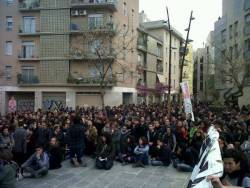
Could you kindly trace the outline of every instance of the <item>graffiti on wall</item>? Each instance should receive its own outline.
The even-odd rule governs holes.
[[[56,100],[52,99],[46,99],[48,100],[44,100],[43,103],[43,109],[46,110],[59,110],[64,107],[64,101],[60,100],[61,99]]]
[[[34,100],[26,99],[19,99],[17,102],[17,107],[18,111],[34,111],[34,107],[35,103],[34,105]]]

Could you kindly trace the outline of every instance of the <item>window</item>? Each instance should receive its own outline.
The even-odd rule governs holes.
[[[13,29],[13,20],[12,16],[6,16],[6,30],[8,31],[12,31]]]
[[[33,58],[35,55],[35,46],[34,42],[23,42],[22,45],[22,52],[21,57],[24,58]]]
[[[229,36],[231,40],[233,37],[233,26],[231,24],[229,27]]]
[[[224,31],[221,31],[221,42],[224,43],[226,42],[226,30],[222,30]]]
[[[245,19],[246,23],[250,23],[250,14],[247,14],[245,17]]]
[[[157,61],[157,68],[156,66],[157,70],[158,73],[163,73],[163,65],[162,61],[158,60]]]
[[[94,15],[89,15],[88,18],[88,29],[92,30],[93,29],[97,29],[103,26],[104,22],[103,24],[103,14],[92,14]]]
[[[237,20],[234,24],[234,36],[237,37],[238,35],[238,22]]]
[[[230,47],[229,50],[229,56],[231,60],[233,57],[233,47]]]
[[[13,51],[12,41],[6,41],[5,46],[5,54],[8,55],[12,55]]]
[[[13,0],[5,0],[5,4],[8,6],[12,4],[13,4]]]
[[[127,5],[125,1],[123,4],[123,12],[124,16],[128,16]]]
[[[34,72],[35,70],[33,66],[23,66],[21,67],[22,79],[27,80],[33,80],[34,76]]]
[[[200,82],[200,90],[203,91],[203,82]]]
[[[238,44],[235,44],[234,49],[234,54],[235,58],[238,58],[239,54],[238,48]]]
[[[138,54],[138,65],[142,65],[143,64],[142,59],[142,55],[140,54]]]
[[[248,52],[250,51],[250,39],[246,40],[245,41],[245,51]]]
[[[162,45],[158,43],[157,44],[157,56],[162,57]]]
[[[5,66],[5,76],[6,80],[11,80],[11,78],[12,66]]]
[[[23,28],[23,32],[26,33],[34,33],[36,32],[36,28],[35,17],[23,17],[23,25],[24,23]]]

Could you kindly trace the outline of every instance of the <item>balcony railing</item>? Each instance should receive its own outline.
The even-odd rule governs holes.
[[[40,33],[40,31],[36,29],[25,29],[25,26],[24,25],[20,25],[19,28],[19,35],[22,36],[30,36],[39,35]]]
[[[85,51],[83,51],[76,49],[71,49],[70,52],[70,59],[75,60],[99,60],[97,59],[101,58],[103,60],[113,60],[115,58],[115,54],[109,53],[108,52],[104,54],[100,54],[100,58],[98,55],[89,49],[92,47],[88,46],[87,46]]]
[[[40,82],[38,76],[32,75],[27,76],[29,75],[19,74],[17,76],[17,83],[20,84],[38,84]]]
[[[39,56],[38,49],[35,49],[31,52],[33,53],[28,53],[28,50],[26,50],[22,49],[18,56],[19,61],[37,61],[39,60]]]
[[[71,0],[70,5],[71,3],[71,7],[76,7],[93,8],[107,8],[113,11],[117,10],[116,9],[117,0]]]
[[[19,10],[22,11],[36,11],[40,10],[40,0],[26,1],[28,0],[19,0]]]
[[[81,25],[75,24],[74,23],[70,24],[70,32],[73,34],[80,34],[86,32],[94,32],[109,33],[113,33],[114,35],[115,31],[115,28],[114,23],[110,22],[105,22],[101,23],[97,25],[85,24]]]
[[[102,81],[100,78],[96,77],[85,77],[75,78],[71,75],[69,75],[67,81],[70,84],[79,84],[89,86],[100,86],[100,85]],[[115,84],[116,82],[116,77],[117,76],[113,75],[107,78],[103,81],[103,85],[111,86]]]

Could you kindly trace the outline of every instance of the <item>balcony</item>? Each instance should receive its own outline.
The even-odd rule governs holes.
[[[117,10],[116,3],[117,5],[117,1],[115,0],[71,0],[70,5],[72,6],[70,7],[78,8],[95,9],[109,9],[111,11],[115,11]]]
[[[19,33],[18,31],[19,36],[39,36],[40,35],[40,31],[39,30],[31,29],[25,29],[25,26],[23,25],[22,24],[19,28]]]
[[[32,1],[24,0],[19,0],[19,11],[25,11],[23,12],[32,11],[39,11],[40,9],[40,0],[30,0]]]
[[[38,76],[32,75],[27,76],[29,75],[19,74],[17,76],[17,83],[20,85],[28,85],[39,84],[40,80],[39,82]]]
[[[70,33],[73,34],[78,34],[89,33],[93,33],[112,34],[114,35],[115,33],[115,27],[113,23],[111,22],[102,22],[104,23],[100,23],[97,25],[90,25],[86,24],[80,25],[74,24],[70,24]]]
[[[98,55],[94,53],[90,50],[89,49],[85,51],[78,50],[76,49],[72,49],[70,53],[70,59],[73,60],[97,60],[100,58],[97,56]],[[114,60],[115,56],[111,54],[113,53],[107,54],[109,53],[102,55],[101,54],[101,59],[104,60]]]
[[[21,61],[39,61],[40,59],[38,54],[38,50],[33,50],[33,52],[31,53],[26,52],[28,51],[22,50],[21,50],[20,54],[18,56],[18,60]]]
[[[70,74],[68,77],[67,81],[70,85],[71,84],[83,86],[94,86],[99,87],[101,83],[101,79],[97,77],[85,77],[75,78]],[[116,77],[117,76],[113,75],[111,77],[106,79],[103,84],[103,85],[110,86],[114,86],[116,83]]]

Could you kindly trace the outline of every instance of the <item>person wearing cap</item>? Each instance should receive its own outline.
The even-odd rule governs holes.
[[[36,151],[24,164],[23,163],[21,167],[23,171],[23,176],[24,178],[28,177],[32,177],[37,178],[42,176],[47,175],[49,168],[49,157],[47,153],[44,150],[42,146],[38,146],[36,147]]]

